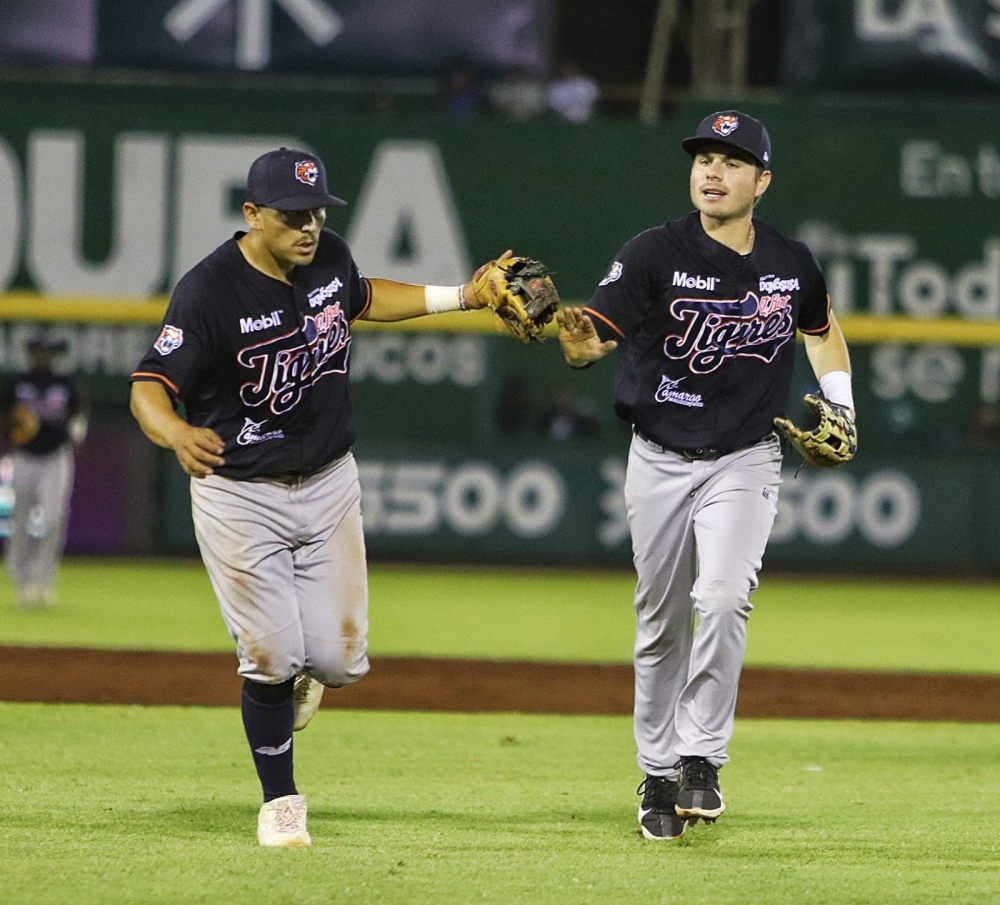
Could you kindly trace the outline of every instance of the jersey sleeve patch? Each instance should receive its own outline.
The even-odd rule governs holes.
[[[160,334],[153,346],[158,353],[164,356],[168,355],[182,346],[184,337],[182,329],[171,325],[165,324],[162,329]]]
[[[598,285],[604,286],[618,280],[622,276],[623,270],[623,264],[619,261],[614,261],[611,266],[606,276],[602,279]]]

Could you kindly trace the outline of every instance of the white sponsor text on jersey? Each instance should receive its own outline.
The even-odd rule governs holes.
[[[335,294],[343,287],[343,283],[339,278],[335,277],[329,284],[312,290],[308,294],[308,300],[311,307],[318,307]]]
[[[759,289],[761,293],[787,292],[800,289],[799,278],[779,278],[772,274],[768,274],[760,278]]]
[[[693,275],[689,276],[686,272],[675,271],[673,275],[673,286],[689,289],[703,289],[709,291],[714,291],[721,279],[717,277],[706,277],[698,275]]]
[[[257,318],[248,317],[240,319],[240,331],[244,334],[255,332],[263,329],[280,326],[282,310],[273,310],[270,314]]]

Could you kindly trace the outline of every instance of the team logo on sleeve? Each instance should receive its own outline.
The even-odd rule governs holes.
[[[610,284],[612,282],[616,281],[621,277],[623,270],[623,264],[618,261],[614,261],[607,275],[600,281],[599,285],[602,286]]]
[[[164,325],[159,336],[154,344],[154,349],[162,355],[166,356],[180,347],[183,343],[183,329],[170,325]]]
[[[731,115],[720,115],[713,123],[712,130],[721,136],[728,136],[738,128],[739,124],[738,117]]]
[[[298,181],[311,186],[315,186],[317,182],[319,173],[316,163],[312,160],[309,159],[296,162],[295,167],[295,177]]]

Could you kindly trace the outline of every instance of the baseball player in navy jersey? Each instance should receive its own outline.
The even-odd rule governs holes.
[[[0,390],[0,418],[8,443],[12,446],[14,510],[5,556],[7,568],[16,588],[18,606],[25,609],[53,606],[55,600],[55,581],[64,546],[75,467],[74,448],[85,439],[87,428],[86,406],[83,391],[74,376],[54,373],[53,364],[56,356],[66,351],[66,344],[42,332],[27,343],[30,369],[12,376]]]
[[[192,512],[197,541],[230,635],[236,643],[243,686],[241,716],[264,795],[258,818],[258,842],[266,846],[310,846],[305,800],[296,787],[293,770],[293,731],[304,727],[319,707],[324,687],[347,686],[367,674],[368,590],[358,474],[351,450],[356,430],[347,386],[352,323],[357,320],[396,321],[437,312],[481,307],[470,286],[419,286],[362,277],[343,238],[324,228],[327,207],[346,203],[328,192],[324,163],[308,152],[283,148],[262,155],[250,167],[243,211],[247,226],[184,275],[173,291],[158,338],[132,375],[131,409],[148,438],[172,451],[191,480]]]
[[[645,774],[638,814],[642,835],[653,840],[675,839],[700,819],[711,823],[725,811],[718,771],[727,762],[752,595],[776,512],[782,454],[773,419],[783,415],[792,377],[797,331],[803,335],[806,354],[826,398],[854,414],[848,350],[832,312],[824,279],[809,249],[753,216],[754,207],[771,183],[771,140],[762,122],[733,109],[708,115],[682,146],[691,156],[690,193],[695,212],[638,234],[623,246],[586,307],[559,310],[560,342],[567,364],[584,368],[616,349],[614,408],[633,428],[625,481],[625,499],[637,579],[634,601],[636,615],[634,728],[639,766]]]

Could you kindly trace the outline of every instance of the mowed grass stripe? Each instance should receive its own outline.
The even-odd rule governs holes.
[[[634,576],[628,571],[603,572],[385,566],[375,564],[370,573],[371,654],[604,663],[629,663],[632,649]],[[809,578],[767,574],[753,599],[747,660],[748,665],[918,672],[998,673],[995,638],[1000,637],[1000,582],[957,583],[948,581]],[[0,584],[0,644],[228,652],[232,649],[202,564],[196,560],[156,563],[138,561],[72,560],[66,563],[59,580],[59,604],[51,612],[18,612],[9,583]]]
[[[0,815],[0,881],[5,905],[262,902],[329,903],[611,903],[709,902],[718,904],[990,902],[1000,900],[1000,813],[994,805],[1000,782],[1000,725],[738,720],[729,763],[721,775],[728,811],[714,827],[698,826],[677,843],[647,843],[636,834],[636,770],[629,718],[326,711],[295,739],[299,786],[309,799],[313,849],[301,851],[260,850],[253,837],[259,795],[236,709],[0,704],[0,749],[8,753],[0,779],[4,807]]]

